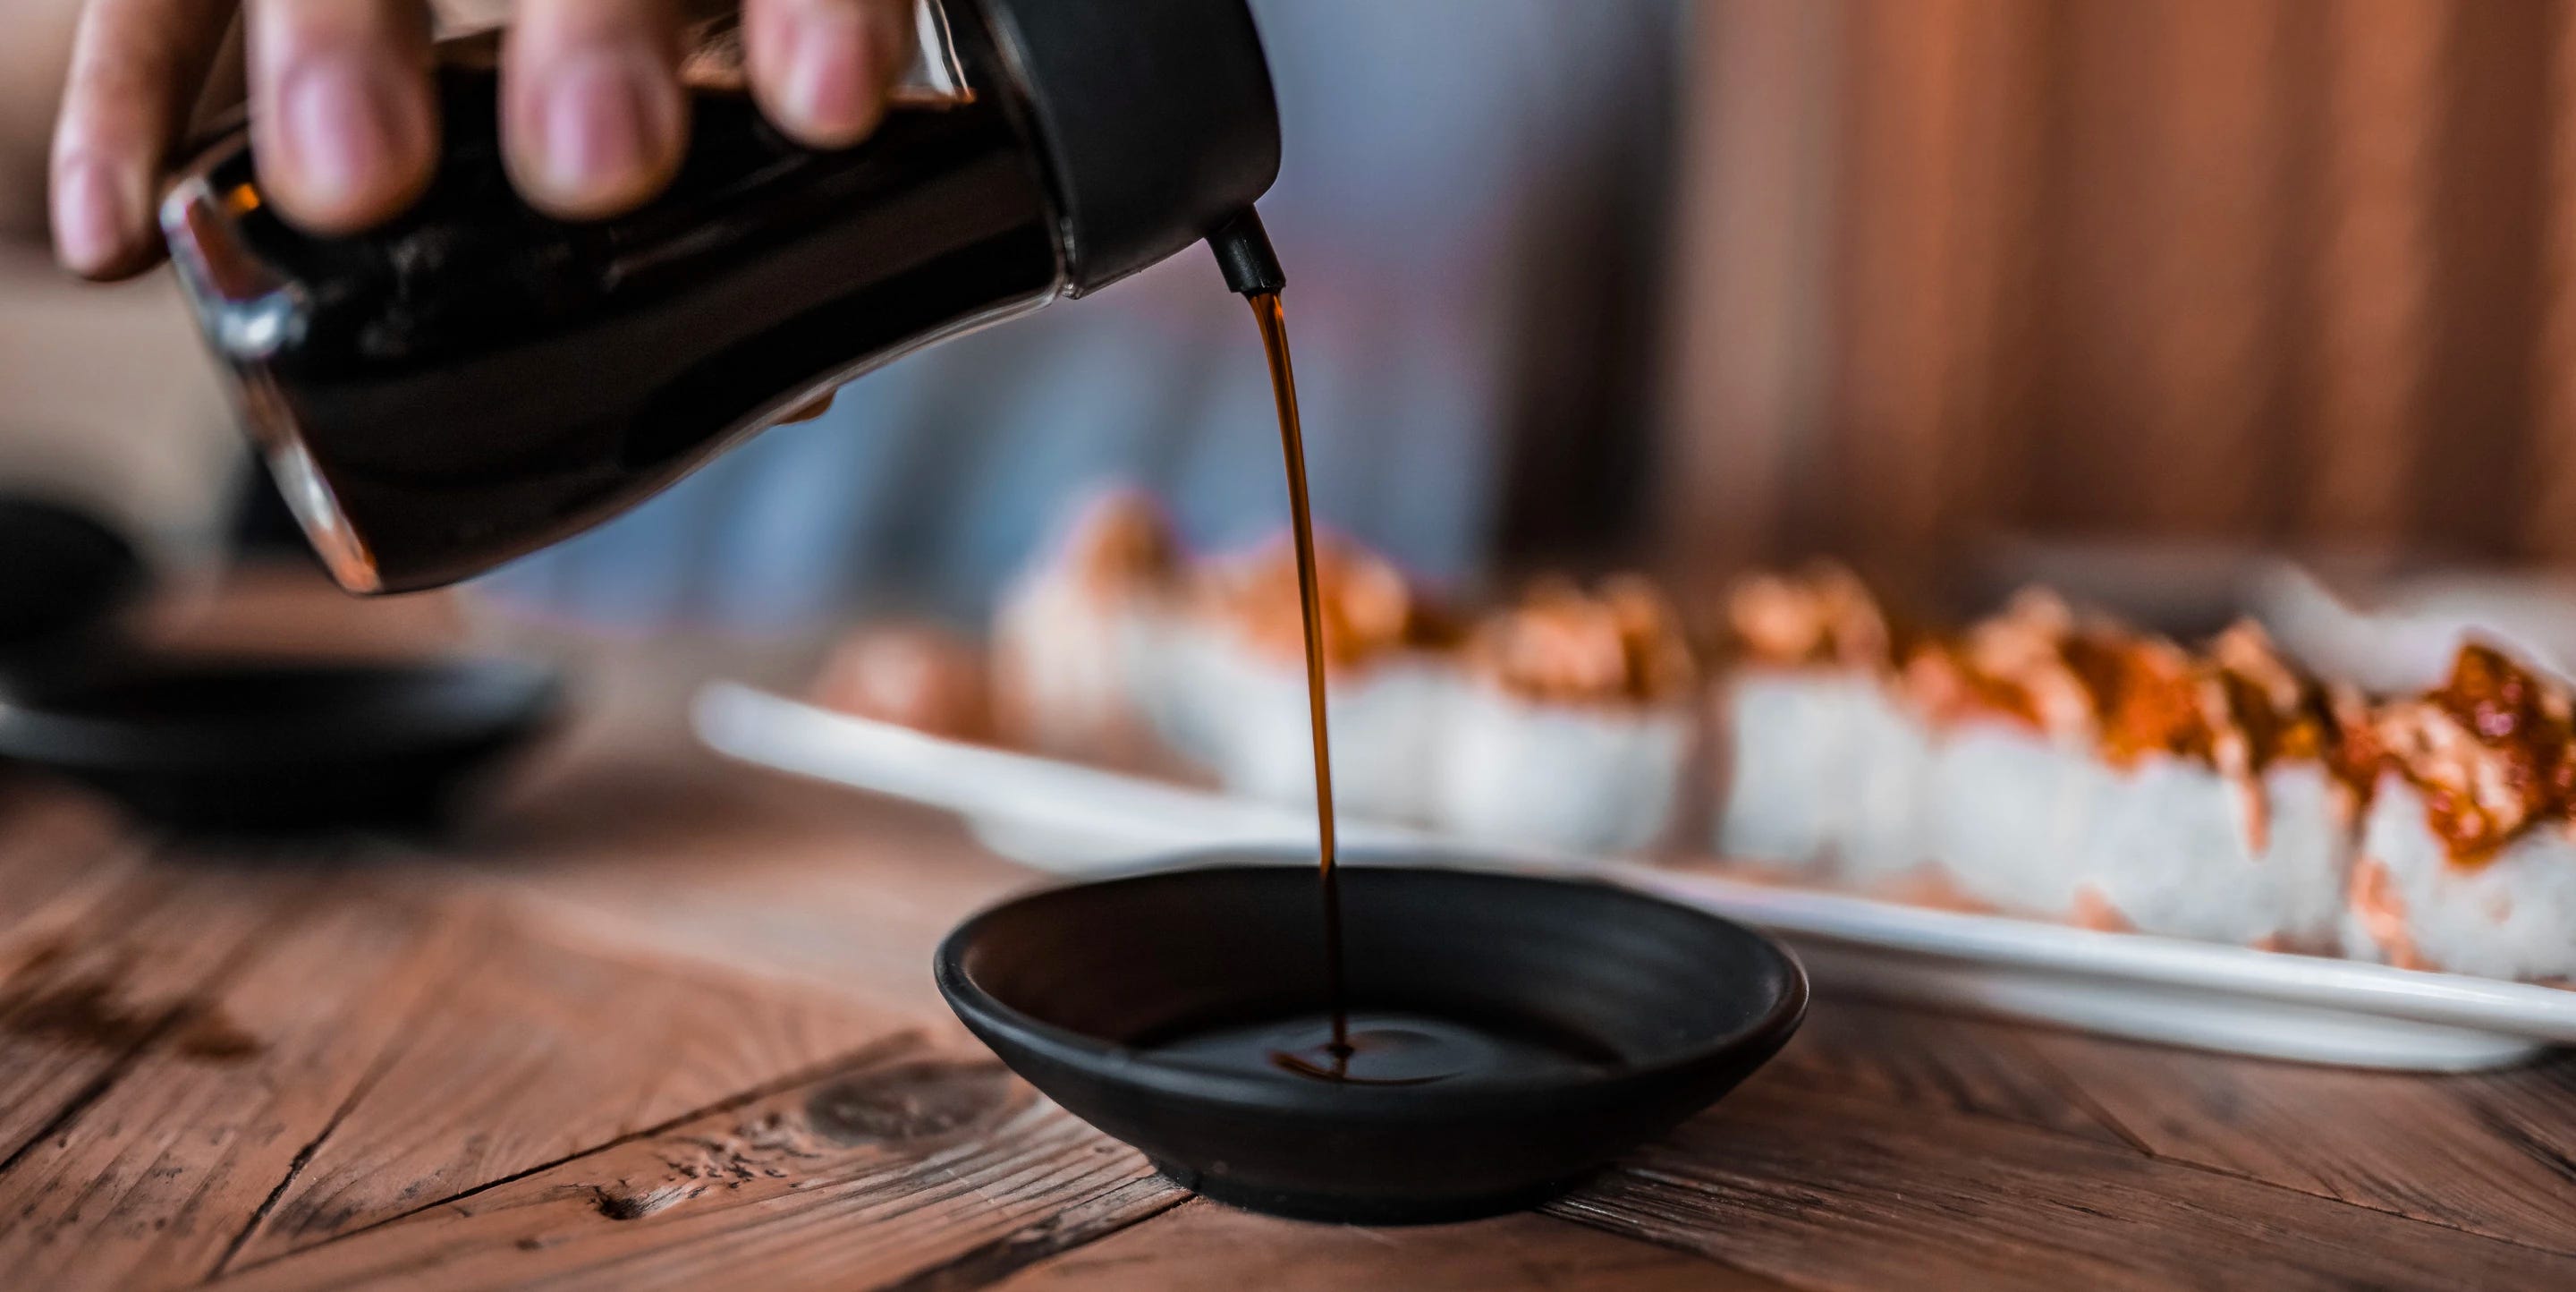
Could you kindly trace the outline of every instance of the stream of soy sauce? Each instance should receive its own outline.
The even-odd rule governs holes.
[[[1282,306],[1277,292],[1247,294],[1264,343],[1277,409],[1290,505],[1299,588],[1315,777],[1320,884],[1324,918],[1327,983],[1332,1035],[1318,1062],[1312,1052],[1277,1051],[1272,1055],[1275,1064],[1303,1076],[1348,1081],[1352,1047],[1345,991],[1335,815],[1327,719],[1326,663],[1319,583],[1301,426]]]

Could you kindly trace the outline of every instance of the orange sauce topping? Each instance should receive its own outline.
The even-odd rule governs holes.
[[[1458,634],[1454,623],[1414,587],[1402,571],[1385,559],[1344,538],[1320,530],[1315,534],[1319,606],[1326,663],[1334,669],[1360,668],[1407,649],[1436,649],[1455,645]],[[1285,662],[1304,657],[1302,604],[1293,546],[1283,537],[1252,552],[1213,562],[1201,573],[1200,593],[1217,616],[1235,625],[1255,652]]]
[[[1728,628],[1734,649],[1755,662],[1782,667],[1825,665],[1885,670],[1893,664],[1892,638],[1887,618],[1864,584],[1846,568],[1820,562],[1798,575],[1760,574],[1741,581],[1729,593],[1727,608]]]
[[[1112,592],[1170,584],[1183,562],[1180,545],[1163,510],[1149,497],[1136,491],[1119,490],[1103,494],[1088,501],[1071,527],[1058,559],[1076,582],[1094,592]]]
[[[2388,704],[2377,714],[2371,728],[2382,767],[2406,776],[2425,799],[2428,825],[2458,863],[2479,864],[2524,832],[2544,822],[2565,823],[2576,818],[2576,727],[2571,727],[2569,695],[2563,687],[2527,669],[2491,646],[2473,642],[2462,645],[2446,684],[2418,699]]]
[[[1533,586],[1516,606],[1488,617],[1475,631],[1468,648],[1470,667],[1508,693],[1543,702],[1645,704],[1676,698],[1694,685],[1696,670],[1677,616],[1664,597],[1640,577],[1622,576],[1605,581],[1596,593],[1587,593],[1566,580],[1547,580]]]

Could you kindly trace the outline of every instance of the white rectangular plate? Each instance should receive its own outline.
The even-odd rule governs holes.
[[[1357,864],[1420,861],[1556,871],[1609,879],[1758,926],[1789,941],[1819,985],[2057,1024],[2110,1035],[2298,1061],[2393,1069],[2460,1071],[2499,1066],[2576,1039],[2576,991],[1896,904],[1853,895],[1756,883],[1705,863],[1658,863],[1471,847],[1422,832],[1353,822],[1342,832]],[[996,852],[1068,876],[1133,868],[1142,858],[1215,848],[1312,847],[1311,814],[1083,765],[939,738],[734,684],[716,683],[697,696],[693,721],[707,745],[744,761],[955,811]]]

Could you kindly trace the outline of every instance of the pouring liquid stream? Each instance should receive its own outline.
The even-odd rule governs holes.
[[[1292,522],[1315,778],[1326,1009],[1230,1020],[1195,1020],[1178,1033],[1138,1039],[1140,1049],[1188,1067],[1247,1075],[1276,1075],[1356,1087],[1408,1086],[1455,1080],[1552,1079],[1616,1070],[1619,1054],[1545,1016],[1471,1018],[1371,1005],[1354,1013],[1348,988],[1328,717],[1326,628],[1301,426],[1279,288],[1285,280],[1255,217],[1246,211],[1208,236],[1231,289],[1247,298],[1262,336],[1276,403]]]
[[[1300,602],[1315,777],[1320,885],[1324,917],[1327,994],[1331,1018],[1330,1040],[1319,1048],[1275,1051],[1273,1061],[1290,1072],[1332,1080],[1348,1080],[1352,1046],[1345,990],[1335,814],[1328,729],[1326,663],[1320,590],[1300,418],[1282,305],[1276,290],[1247,294],[1263,341],[1276,403],[1290,507]]]

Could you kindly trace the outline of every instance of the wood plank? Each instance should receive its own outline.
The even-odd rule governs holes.
[[[601,746],[616,733],[601,733],[569,753],[575,760],[512,795],[455,854],[518,901],[541,900],[551,920],[584,928],[602,940],[647,944],[657,952],[799,978],[871,1004],[910,1010],[925,1023],[949,1018],[933,987],[928,964],[938,940],[966,914],[1043,876],[983,851],[948,814],[722,761],[706,750],[654,746],[648,756]],[[429,871],[434,882],[453,883],[451,858]]]
[[[2128,1143],[2117,1129],[2074,1095],[2072,1085],[2038,1056],[2031,1044],[2033,1029],[1983,1018],[1940,1013],[1829,993],[1820,993],[1800,1031],[1780,1056],[1751,1079],[1747,1088],[1848,1097],[1935,1114],[1985,1118],[2117,1145]]]
[[[1713,1257],[1805,1287],[2131,1288],[2136,1287],[2562,1287],[2576,1271],[2565,1256],[2070,1138],[1968,1117],[1933,1119],[1911,1110],[1840,1099],[1798,1098],[1750,1088],[1550,1209],[1553,1214]]]
[[[355,598],[342,595],[315,564],[305,558],[254,562],[228,570],[219,596],[167,598],[151,606],[132,628],[137,640],[155,649],[240,657],[289,656],[367,660],[415,659],[468,646],[471,637],[459,596],[449,589],[394,597]]]
[[[2566,1186],[2576,1186],[2576,1122],[2571,1122],[2568,1111],[2576,1105],[2576,1055],[2562,1050],[2541,1061],[2519,1069],[2461,1078],[2464,1097],[2487,1132],[2537,1164],[2561,1184],[2559,1207],[2566,1208]]]
[[[1416,1292],[1476,1292],[1505,1287],[1582,1288],[1590,1292],[1662,1292],[1666,1290],[1777,1289],[1787,1285],[1690,1254],[1637,1242],[1533,1213],[1522,1213],[1465,1224],[1379,1229],[1286,1222],[1194,1199],[1162,1216],[1052,1259],[991,1286],[1006,1292],[1085,1292],[1092,1289],[1259,1289],[1264,1292],[1360,1288],[1401,1288]]]
[[[2496,1076],[2444,1078],[2304,1066],[2156,1048],[2070,1035],[2033,1033],[2030,1044],[2151,1153],[2325,1197],[2546,1248],[2576,1253],[2576,1182],[2563,1155],[2576,1141],[2565,1129],[2570,1102],[2566,1059]],[[2498,1121],[2528,1128],[2522,1137],[2498,1133]]]
[[[218,1284],[228,1290],[342,1288],[365,1283],[457,1289],[543,1284],[549,1287],[724,1286],[939,1286],[943,1269],[963,1262],[988,1270],[995,1250],[1049,1251],[1045,1230],[1074,1221],[1083,1235],[1111,1231],[1176,1206],[1187,1195],[1154,1177],[1140,1155],[1095,1133],[1041,1098],[983,1054],[906,1035],[824,1079],[656,1134],[631,1140],[409,1217],[247,1270]]]
[[[461,971],[406,1026],[400,1052],[321,1143],[244,1246],[235,1265],[264,1261],[715,1106],[735,1096],[815,1069],[904,1027],[906,1017],[775,983],[699,972],[634,954],[601,954],[556,945],[513,916],[485,930]]]
[[[42,932],[11,946],[11,964],[0,982],[0,1163],[15,1162],[32,1148],[34,1139],[97,1095],[147,1044],[193,1019],[221,1031],[222,1017],[211,996],[271,917],[267,899],[282,888],[278,877],[177,866],[125,879],[42,920]]]
[[[0,1264],[29,1288],[169,1288],[195,1284],[210,1275],[307,1146],[324,1131],[434,980],[439,936],[452,922],[430,908],[352,893],[325,876],[308,881],[327,890],[298,919],[266,929],[249,962],[193,1019],[154,1035],[124,1074],[61,1133],[48,1137],[0,1178]],[[266,891],[196,902],[194,919],[220,919],[229,908],[286,909]]]
[[[48,783],[0,768],[0,963],[15,963],[41,944],[58,941],[60,932],[132,870],[142,854],[142,846],[102,804]]]

